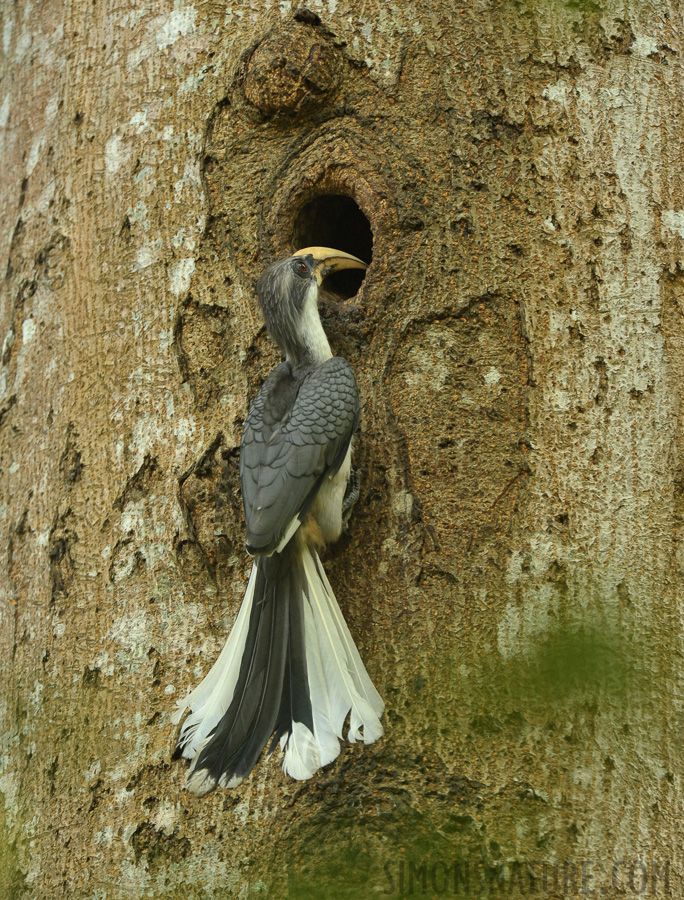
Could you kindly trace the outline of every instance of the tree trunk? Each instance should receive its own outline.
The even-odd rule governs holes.
[[[0,402],[0,895],[40,898],[364,897],[385,894],[569,897],[602,890],[679,897],[682,856],[682,597],[684,497],[684,277],[682,13],[676,2],[552,0],[310,1],[309,9],[257,0],[100,4],[18,1],[2,10],[2,274]],[[373,257],[364,284],[339,278],[321,302],[334,351],[352,362],[362,398],[362,425],[355,456],[363,484],[348,536],[327,556],[327,571],[371,676],[387,703],[385,738],[371,747],[345,745],[338,760],[308,783],[287,780],[274,753],[238,788],[195,799],[183,790],[185,762],[172,760],[174,703],[212,666],[237,612],[248,575],[238,477],[238,445],[247,405],[279,356],[260,324],[253,281],[271,261],[313,242]]]

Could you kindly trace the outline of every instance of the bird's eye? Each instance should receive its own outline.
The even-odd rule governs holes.
[[[296,266],[298,272],[302,274],[308,273],[308,268],[306,264],[302,262],[298,262]]]

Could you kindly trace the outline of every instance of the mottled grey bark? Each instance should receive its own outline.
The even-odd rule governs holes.
[[[459,895],[524,895],[575,896],[583,887],[679,897],[682,856],[682,666],[684,285],[682,10],[676,2],[556,0],[310,1],[308,7],[258,0],[101,4],[20,1],[2,7],[0,306],[0,893],[12,897],[112,898],[237,896],[352,897],[408,892],[436,895],[460,873]],[[364,406],[355,463],[363,470],[362,493],[348,535],[327,559],[331,580],[372,677],[388,703],[385,739],[370,748],[345,747],[338,761],[308,784],[286,781],[274,755],[238,789],[195,800],[183,791],[184,762],[171,760],[173,705],[210,667],[236,614],[247,577],[236,452],[247,404],[278,357],[261,326],[252,285],[267,263],[320,233],[353,252],[371,252],[374,261],[364,282],[334,284],[322,311],[335,350],[354,365]]]

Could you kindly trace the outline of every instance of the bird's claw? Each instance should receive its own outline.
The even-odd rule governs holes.
[[[343,530],[347,532],[350,519],[355,505],[360,495],[360,470],[352,468],[350,474],[349,480],[348,480],[342,505],[342,520]]]

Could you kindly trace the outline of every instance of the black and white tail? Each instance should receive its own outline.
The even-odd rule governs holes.
[[[179,703],[174,720],[179,721],[186,707],[192,710],[182,725],[177,750],[191,761],[186,780],[187,789],[201,797],[219,784],[223,787],[236,787],[250,772],[271,735],[270,753],[280,741],[284,772],[297,780],[305,780],[338,756],[345,720],[349,714],[348,740],[373,743],[384,733],[380,719],[385,705],[367,674],[317,554],[294,539],[279,553],[255,559],[239,615],[220,656],[200,685]]]

